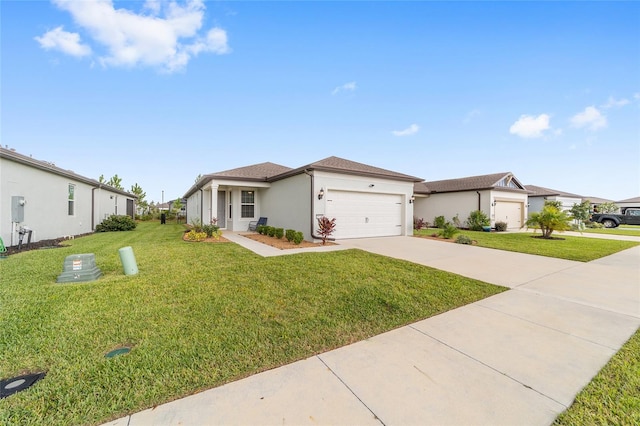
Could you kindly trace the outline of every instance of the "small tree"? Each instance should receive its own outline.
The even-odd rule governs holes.
[[[176,217],[176,222],[178,223],[180,219],[181,213],[181,212],[183,205],[181,199],[177,199],[173,201],[172,206],[173,210],[175,211]]]
[[[615,213],[619,210],[619,206],[613,202],[604,202],[606,203],[602,203],[597,206],[598,212],[599,213],[605,214],[610,213]]]
[[[585,200],[581,203],[577,204],[579,203],[574,204],[570,210],[570,212],[575,220],[579,222],[579,224],[586,222],[589,218],[590,212],[590,204],[591,204],[589,200]]]
[[[325,216],[321,216],[323,217],[318,218],[318,233],[322,238],[322,244],[325,245],[327,238],[331,236],[335,229],[336,225],[336,218],[330,219]]]
[[[139,208],[140,208],[142,212],[147,212],[149,206],[147,201],[145,200],[146,194],[138,184],[136,183],[137,184],[131,186],[131,193],[137,196],[137,204]]]
[[[551,234],[555,231],[562,232],[571,228],[570,223],[572,217],[565,212],[550,204],[546,204],[541,211],[532,213],[526,223],[526,225],[535,229],[541,229],[543,238],[551,238]]]
[[[550,200],[545,200],[544,205],[545,206],[552,206],[559,210],[563,210],[563,205],[562,201]]]

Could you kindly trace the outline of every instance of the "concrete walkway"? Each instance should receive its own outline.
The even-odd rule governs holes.
[[[122,418],[110,425],[319,424],[548,425],[569,405],[577,394],[640,326],[640,246],[593,262],[582,263],[407,237],[352,240],[341,242],[341,248],[356,248],[406,260],[508,287],[512,290],[375,337]]]

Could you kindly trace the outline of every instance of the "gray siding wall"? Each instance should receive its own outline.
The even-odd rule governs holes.
[[[292,229],[303,232],[305,240],[312,241],[311,232],[311,218],[310,183],[311,177],[303,173],[278,181],[272,183],[270,188],[261,188],[259,192],[261,204],[260,207],[260,216],[264,216],[268,218],[269,225],[286,229]]]

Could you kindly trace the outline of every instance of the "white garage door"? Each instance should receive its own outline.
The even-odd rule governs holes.
[[[497,201],[495,207],[495,221],[498,222],[500,221],[508,223],[507,228],[510,229],[520,229],[522,226],[522,213],[523,203],[517,202]]]
[[[336,228],[333,235],[336,238],[354,238],[388,236],[397,236],[402,234],[402,196],[394,194],[368,193],[344,191],[327,191],[327,208],[326,215],[330,218],[336,218]]]

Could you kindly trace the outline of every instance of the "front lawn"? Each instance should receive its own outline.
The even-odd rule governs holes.
[[[604,228],[598,229],[592,228],[588,228],[580,232],[589,233],[614,235],[633,236],[640,236],[640,227],[638,226],[633,227],[633,225],[624,225],[617,228]]]
[[[568,236],[561,233],[553,233],[552,237],[561,239],[546,240],[541,238],[534,238],[540,236],[540,231],[536,234],[528,233],[513,233],[481,232],[463,230],[452,239],[454,239],[459,235],[466,235],[477,242],[477,246],[524,253],[585,262],[597,259],[635,246],[640,245],[640,242],[624,241]],[[423,229],[413,233],[417,236],[429,236],[434,233],[434,229]]]
[[[28,372],[47,371],[46,377],[31,388],[0,400],[0,424],[96,424],[338,347],[503,292],[504,288],[418,265],[356,250],[262,258],[233,243],[193,243],[181,241],[183,226],[174,224],[141,223],[136,231],[96,234],[67,242],[71,247],[29,251],[1,260],[0,291],[0,378],[5,379]],[[55,284],[67,254],[94,253],[103,276],[96,281],[84,283]],[[132,246],[140,272],[136,276],[124,276],[117,249]],[[106,352],[125,345],[132,348],[129,354],[105,359]]]
[[[620,350],[583,390],[578,394],[573,404],[555,420],[555,425],[640,425],[640,331],[639,329]]]

